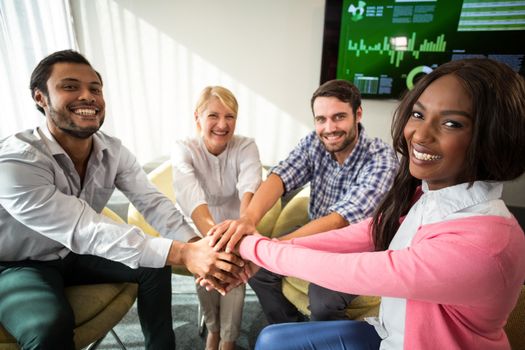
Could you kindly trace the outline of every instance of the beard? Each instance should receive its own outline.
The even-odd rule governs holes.
[[[322,133],[319,137],[325,149],[332,154],[344,151],[348,148],[353,146],[356,142],[357,138],[357,122],[356,120],[353,126],[348,132],[342,131],[337,131],[330,133]],[[346,137],[338,144],[332,145],[326,143],[323,137],[330,135],[340,135],[345,133]]]
[[[64,113],[57,110],[50,104],[49,107],[49,116],[53,124],[59,129],[65,133],[76,138],[81,139],[86,139],[88,138],[98,131],[104,122],[104,116],[101,117],[100,121],[98,126],[94,127],[85,127],[83,128],[77,125]]]

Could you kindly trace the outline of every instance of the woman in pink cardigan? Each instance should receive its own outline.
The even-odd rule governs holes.
[[[256,349],[485,349],[510,349],[509,344],[503,329],[507,318],[514,306],[525,279],[525,234],[501,200],[502,182],[519,177],[525,170],[525,84],[522,77],[503,64],[487,59],[470,59],[445,63],[423,78],[403,99],[395,114],[392,129],[394,145],[401,156],[401,165],[393,186],[371,219],[348,227],[290,241],[275,241],[256,234],[244,237],[238,250],[243,258],[278,274],[298,277],[331,289],[352,294],[382,296],[379,317],[360,321],[338,321],[280,324],[266,327],[257,340]]]

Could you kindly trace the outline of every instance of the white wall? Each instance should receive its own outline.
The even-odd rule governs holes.
[[[119,137],[144,162],[169,153],[173,139],[194,134],[192,114],[194,103],[200,90],[207,85],[221,84],[231,89],[238,97],[240,108],[237,132],[255,138],[264,164],[275,164],[313,127],[309,101],[312,93],[319,84],[324,13],[324,0],[190,0],[71,0],[80,49],[103,75],[108,110],[105,130]],[[390,123],[396,100],[365,100],[363,122],[369,135],[378,136],[390,143]],[[509,204],[525,206],[525,177],[505,189],[505,198]]]
[[[324,0],[224,0],[220,1],[200,0],[189,1],[181,0],[166,1],[162,0],[71,0],[80,48],[104,77],[108,116],[104,129],[120,137],[144,162],[169,150],[172,139],[194,134],[194,127],[192,118],[193,106],[197,95],[205,85],[223,84],[236,94],[240,104],[238,132],[255,138],[259,145],[264,163],[273,164],[285,156],[301,137],[313,128],[309,102],[311,95],[319,84],[324,13]],[[382,102],[371,101],[364,104],[372,113],[365,112],[365,123],[369,134],[388,137],[392,101]],[[153,144],[135,130],[141,121],[148,121],[140,131],[160,133]],[[129,91],[125,96],[118,96],[116,92]],[[122,123],[122,114],[131,122]]]
[[[194,134],[193,107],[199,92],[207,85],[221,84],[231,89],[238,98],[240,107],[237,132],[256,138],[264,164],[273,164],[284,156],[312,127],[309,105],[309,97],[319,83],[324,5],[323,0],[268,0],[260,1],[228,0],[217,1],[155,0],[140,1],[124,0],[72,0],[75,24],[79,34],[79,46],[105,78],[105,92],[108,105],[108,119],[104,129],[120,137],[138,156],[140,161],[145,162],[158,155],[168,153],[173,139]],[[156,137],[150,142],[151,134]],[[125,90],[125,96],[119,96]]]

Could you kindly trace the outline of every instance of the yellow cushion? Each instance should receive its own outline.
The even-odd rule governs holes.
[[[307,293],[308,287],[308,282],[294,277],[285,277],[282,282],[282,291],[284,295],[299,311],[305,315],[310,315],[310,311],[308,308],[309,303]]]
[[[283,281],[283,293],[287,299],[291,301],[296,306],[299,311],[306,315],[310,315],[310,311],[308,308],[309,303],[307,295],[309,282],[293,277],[286,277]],[[357,319],[362,320],[364,317],[377,316],[379,311],[380,297],[370,296],[357,296],[350,304],[346,311],[347,316],[351,319]]]
[[[103,284],[98,286],[106,289],[110,286],[115,291],[115,286],[120,290],[114,297],[98,314],[89,319],[84,320],[83,324],[77,324],[75,331],[75,343],[77,348],[82,348],[103,337],[111,329],[116,326],[132,306],[137,296],[138,286],[132,283],[123,283],[120,289],[118,284]],[[71,303],[73,304],[78,300],[76,296],[72,295]],[[100,305],[104,303],[104,300],[99,300]],[[108,298],[112,293],[107,294]],[[87,305],[87,303],[82,304]]]
[[[267,236],[271,236],[275,225],[278,218],[281,213],[281,200],[279,199],[275,204],[263,217],[259,223],[256,227],[257,231],[261,234]]]
[[[175,197],[172,180],[172,172],[171,161],[167,160],[148,174],[148,179],[156,186],[158,190],[164,194],[175,203]],[[161,236],[144,218],[132,204],[130,204],[128,210],[128,223],[136,226],[142,229],[146,233],[152,236]]]
[[[283,234],[291,232],[296,228],[304,225],[309,222],[308,211],[309,199],[310,191],[308,186],[292,198],[284,207],[275,225],[272,235],[272,237],[277,237]],[[308,296],[308,282],[294,277],[285,277],[283,280],[283,295],[297,307],[299,311],[306,315],[310,315]],[[380,298],[368,296],[357,296],[351,303],[346,312],[350,319],[362,319],[369,316],[376,316],[378,313]]]
[[[305,225],[309,220],[308,212],[309,196],[309,186],[295,195],[285,206],[282,210],[276,222],[272,233],[272,237],[276,237],[292,231],[296,228]]]
[[[66,288],[65,293],[72,307],[75,311],[75,324],[80,325],[86,322],[101,312],[113,300],[117,297],[120,292],[124,289],[125,285],[121,283],[119,284],[97,284],[89,285],[73,286]]]
[[[256,227],[257,231],[264,236],[271,237],[277,220],[281,212],[282,208],[281,199],[279,198],[272,208],[265,214],[259,223]],[[262,176],[264,181],[268,175],[268,171],[264,168],[262,169],[263,173]]]

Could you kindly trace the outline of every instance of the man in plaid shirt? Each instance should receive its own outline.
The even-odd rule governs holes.
[[[359,90],[352,84],[343,80],[331,80],[320,86],[314,93],[311,99],[311,105],[314,116],[315,130],[303,138],[287,158],[271,169],[267,180],[262,183],[240,219],[228,221],[218,225],[211,231],[219,241],[215,247],[219,248],[227,242],[227,251],[233,248],[239,239],[244,235],[254,232],[256,224],[281,196],[310,183],[309,223],[279,238],[288,239],[310,235],[343,227],[371,216],[382,197],[391,187],[398,165],[397,158],[392,148],[379,139],[367,137],[361,122],[362,117],[361,96]],[[249,284],[257,294],[269,323],[292,322],[302,320],[303,316],[282,294],[282,276],[260,268],[257,274],[250,279]],[[310,283],[309,294],[311,320],[333,320],[346,318],[345,309],[355,296],[330,290]]]

